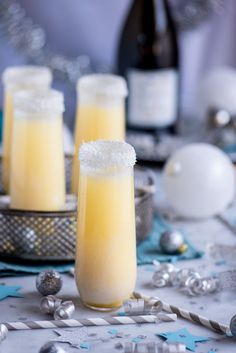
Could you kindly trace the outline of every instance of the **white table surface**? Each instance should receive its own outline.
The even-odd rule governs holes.
[[[226,324],[228,324],[230,319],[236,312],[236,293],[225,292],[207,296],[190,298],[173,288],[156,289],[151,284],[152,272],[152,265],[138,266],[138,275],[136,289],[146,294],[157,295],[165,301],[190,310]],[[236,341],[226,338],[207,329],[179,318],[176,322],[172,323],[151,324],[118,326],[112,326],[125,334],[130,334],[129,338],[122,338],[110,339],[106,342],[93,343],[89,351],[94,352],[121,352],[114,348],[115,343],[128,341],[140,334],[148,336],[145,341],[151,340],[158,342],[164,342],[156,334],[161,332],[178,330],[185,327],[194,335],[209,337],[212,339],[205,343],[199,343],[196,352],[201,353],[207,353],[211,349],[217,349],[217,353],[236,353]],[[40,295],[35,288],[35,276],[27,276],[23,277],[10,277],[0,278],[0,284],[13,285],[21,285],[24,298],[8,298],[0,302],[0,322],[23,320],[40,320],[47,319],[46,315],[42,314],[39,309]],[[202,221],[177,221],[175,225],[185,230],[193,244],[201,250],[205,250],[207,243],[216,241],[226,244],[236,244],[236,236],[216,218]],[[43,330],[17,331],[9,332],[7,339],[0,344],[0,353],[37,353],[43,344],[56,336],[52,329]],[[64,284],[59,297],[73,300],[76,306],[76,312],[73,318],[106,316],[112,314],[102,314],[82,307],[74,281],[70,275],[66,273],[63,277]],[[191,267],[199,270],[202,274],[209,275],[212,271],[219,272],[230,268],[229,264],[218,266],[210,257],[206,256],[202,259],[190,260],[177,263],[178,267]],[[107,331],[112,327],[88,327],[87,333],[96,333],[98,337],[111,337]],[[157,191],[156,200],[157,209],[163,206],[163,199]],[[69,352],[80,351],[66,344],[60,344]],[[80,330],[75,328],[72,330]]]

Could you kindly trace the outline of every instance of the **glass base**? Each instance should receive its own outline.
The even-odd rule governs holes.
[[[89,308],[93,310],[104,312],[114,311],[115,310],[119,309],[122,305],[124,303],[120,302],[119,302],[107,305],[100,304],[88,303],[83,301],[83,305],[84,305]]]

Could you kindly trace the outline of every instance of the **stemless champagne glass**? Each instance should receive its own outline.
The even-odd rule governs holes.
[[[124,299],[128,299],[134,290],[136,278],[136,247],[135,224],[134,186],[133,167],[136,159],[135,152],[132,146],[124,142],[114,141],[96,141],[94,142],[84,143],[80,149],[79,157],[80,161],[79,195],[77,239],[76,262],[76,283],[82,300],[85,305],[98,310],[109,310],[121,306]]]
[[[77,194],[78,190],[79,168],[78,152],[80,147],[83,142],[94,141],[99,139],[112,140],[125,140],[125,98],[127,95],[127,86],[125,80],[119,76],[107,74],[93,74],[91,75],[84,76],[78,80],[77,88],[78,96],[78,102],[75,135],[75,150],[72,169],[72,192]]]
[[[46,90],[44,91],[20,91],[14,94],[14,115],[12,141],[12,149],[11,168],[10,185],[11,207],[16,209],[40,211],[57,211],[62,209],[65,203],[65,180],[64,163],[63,140],[63,123],[62,114],[64,110],[63,94],[54,90]]]
[[[3,187],[5,192],[9,192],[10,174],[10,168],[12,136],[13,114],[13,96],[14,92],[21,90],[35,89],[46,89],[50,87],[52,79],[52,75],[50,70],[46,67],[32,66],[20,66],[18,67],[10,67],[5,70],[3,74],[4,94],[4,110],[3,133]]]

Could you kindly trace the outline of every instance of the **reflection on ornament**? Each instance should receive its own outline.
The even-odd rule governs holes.
[[[184,243],[184,239],[182,234],[180,232],[176,231],[166,231],[162,233],[160,237],[160,246],[163,252],[169,254],[182,253],[186,251],[187,249],[187,244]]]
[[[192,218],[201,218],[213,216],[224,210],[234,198],[235,190],[235,172],[232,164],[228,156],[219,149],[209,144],[199,143],[194,143],[186,146],[180,149],[172,155],[165,165],[163,177],[163,186],[169,203],[181,216]],[[178,173],[172,172],[174,169],[173,165],[181,165],[181,169]]]
[[[236,315],[235,315],[231,318],[230,323],[230,328],[231,334],[234,336],[232,337],[236,337]]]
[[[41,348],[39,352],[40,353],[66,353],[66,352],[63,348],[52,342],[47,342],[49,343],[44,344]]]

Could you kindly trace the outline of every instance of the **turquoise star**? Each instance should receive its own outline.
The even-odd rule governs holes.
[[[195,343],[198,342],[204,342],[210,340],[207,337],[195,336],[190,333],[189,333],[187,329],[183,328],[175,332],[171,332],[161,333],[157,335],[163,338],[167,340],[165,341],[169,343],[174,343],[174,342],[178,343],[182,343],[185,344],[187,349],[192,351],[195,352],[195,347],[196,349]]]
[[[12,286],[0,285],[0,301],[8,297],[20,297],[24,296],[20,293],[17,292],[21,289],[21,286]]]

